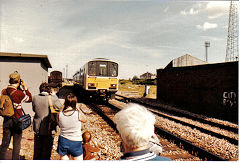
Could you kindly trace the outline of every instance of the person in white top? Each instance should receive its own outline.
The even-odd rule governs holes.
[[[63,111],[59,111],[59,119],[60,135],[58,141],[58,146],[57,151],[60,156],[61,160],[69,160],[69,155],[71,155],[72,156],[74,160],[83,160],[82,138],[81,126],[81,122],[86,122],[86,117],[81,110],[76,107],[77,103],[77,99],[76,96],[71,93],[66,96]]]

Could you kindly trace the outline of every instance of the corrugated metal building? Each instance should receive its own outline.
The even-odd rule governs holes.
[[[18,71],[19,74],[20,72],[21,79],[26,82],[28,87],[30,91],[33,95],[39,93],[39,86],[42,82],[46,81],[47,83],[48,79],[48,68],[52,67],[48,59],[47,55],[36,55],[30,54],[12,53],[8,53],[0,52],[0,88],[1,90],[6,87],[9,83],[9,74],[15,72],[13,71]]]
[[[166,68],[175,67],[179,67],[190,66],[199,65],[208,64],[207,62],[199,59],[188,54],[184,55],[180,57],[173,59],[166,67]]]

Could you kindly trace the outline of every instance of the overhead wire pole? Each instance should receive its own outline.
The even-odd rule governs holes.
[[[239,34],[238,33],[239,24],[238,23],[238,4],[236,4],[231,0],[229,12],[228,32],[227,44],[226,51],[226,56],[225,61],[227,62],[234,61],[238,61],[239,56],[238,39]]]

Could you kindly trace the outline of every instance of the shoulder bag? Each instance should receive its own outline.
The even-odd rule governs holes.
[[[57,132],[58,119],[59,109],[54,107],[52,100],[52,96],[50,95],[48,96],[49,108],[49,123],[48,130],[50,133]]]
[[[24,110],[22,109],[24,115],[19,118],[17,118],[17,112],[15,107],[11,96],[8,89],[7,88],[7,93],[10,98],[11,99],[14,110],[15,119],[13,120],[14,124],[14,128],[17,133],[22,133],[22,129],[23,130],[27,128],[31,125],[31,116],[29,114],[25,114]]]

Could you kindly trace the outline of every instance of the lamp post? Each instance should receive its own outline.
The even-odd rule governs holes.
[[[210,42],[209,41],[205,41],[206,54],[206,62],[208,62],[208,53],[207,48],[210,47]]]

